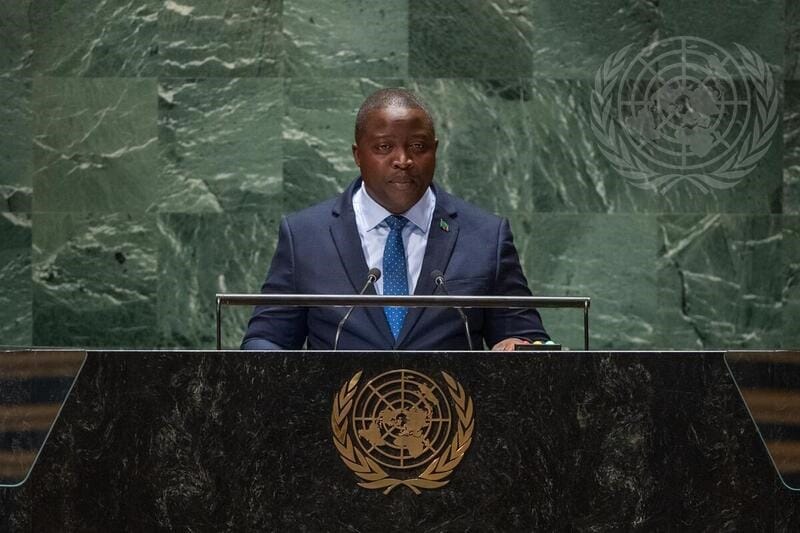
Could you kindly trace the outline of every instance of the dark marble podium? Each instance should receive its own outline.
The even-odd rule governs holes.
[[[166,529],[189,531],[388,531],[395,530],[432,531],[632,530],[791,531],[800,528],[800,496],[782,485],[726,365],[723,352],[462,353],[154,352],[90,352],[29,480],[18,488],[0,488],[0,531],[147,531]],[[402,486],[388,494],[359,487],[356,476],[345,466],[333,444],[330,423],[332,401],[339,388],[359,370],[370,376],[401,367],[432,375],[447,371],[463,385],[475,404],[475,440],[445,487],[416,494]]]

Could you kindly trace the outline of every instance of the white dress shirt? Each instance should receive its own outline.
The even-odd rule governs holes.
[[[368,268],[376,267],[383,272],[383,257],[384,249],[390,230],[384,219],[392,214],[370,197],[363,185],[353,195],[352,203],[363,252]],[[435,195],[430,186],[420,200],[402,215],[411,222],[406,224],[402,230],[402,235],[406,258],[409,294],[414,294],[421,269],[436,201]],[[383,294],[383,280],[381,277],[375,284],[376,294]]]

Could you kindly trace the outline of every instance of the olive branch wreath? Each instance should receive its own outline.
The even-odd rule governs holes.
[[[455,405],[458,421],[457,431],[448,447],[426,467],[424,471],[415,478],[403,479],[392,478],[378,463],[355,446],[347,430],[350,414],[352,410],[358,383],[363,374],[360,370],[344,385],[334,397],[331,419],[334,443],[344,464],[362,480],[358,485],[368,489],[384,489],[384,495],[400,485],[410,488],[417,495],[421,494],[421,489],[435,489],[443,487],[449,482],[448,478],[461,461],[471,444],[474,428],[474,415],[473,402],[459,383],[445,372],[441,373],[447,383],[450,395]]]
[[[718,168],[709,174],[698,174],[660,173],[648,167],[642,159],[629,150],[621,134],[616,129],[621,126],[618,117],[612,116],[612,93],[617,84],[617,77],[626,65],[625,60],[631,44],[611,55],[596,72],[591,101],[592,115],[592,129],[600,143],[599,149],[621,175],[629,179],[634,186],[645,189],[654,189],[663,193],[682,180],[688,180],[705,193],[710,188],[725,189],[733,186],[753,169],[769,148],[778,123],[778,99],[772,73],[768,66],[758,54],[737,43],[736,47],[742,55],[742,65],[754,87],[756,108],[753,132],[745,137],[738,152],[733,154]]]

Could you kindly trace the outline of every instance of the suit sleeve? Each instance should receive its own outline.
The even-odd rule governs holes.
[[[540,314],[536,309],[489,309],[486,314],[487,325],[485,329],[485,339],[489,348],[501,340],[512,337],[524,338],[531,341],[538,340],[549,340],[550,338],[543,326]],[[531,292],[521,266],[518,254],[514,244],[508,220],[504,218],[499,225],[498,234],[496,269],[491,294],[501,296],[531,296]]]
[[[242,350],[289,349],[301,349],[307,336],[307,308],[297,307],[257,306],[254,310],[241,346]],[[261,294],[289,294],[297,292],[295,280],[295,256],[294,241],[288,219],[284,217],[281,222],[277,246],[265,281],[261,289]]]

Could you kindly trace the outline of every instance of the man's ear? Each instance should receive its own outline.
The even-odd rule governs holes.
[[[358,145],[355,143],[352,144],[352,148],[353,158],[355,163],[360,169],[360,160],[358,152]]]

